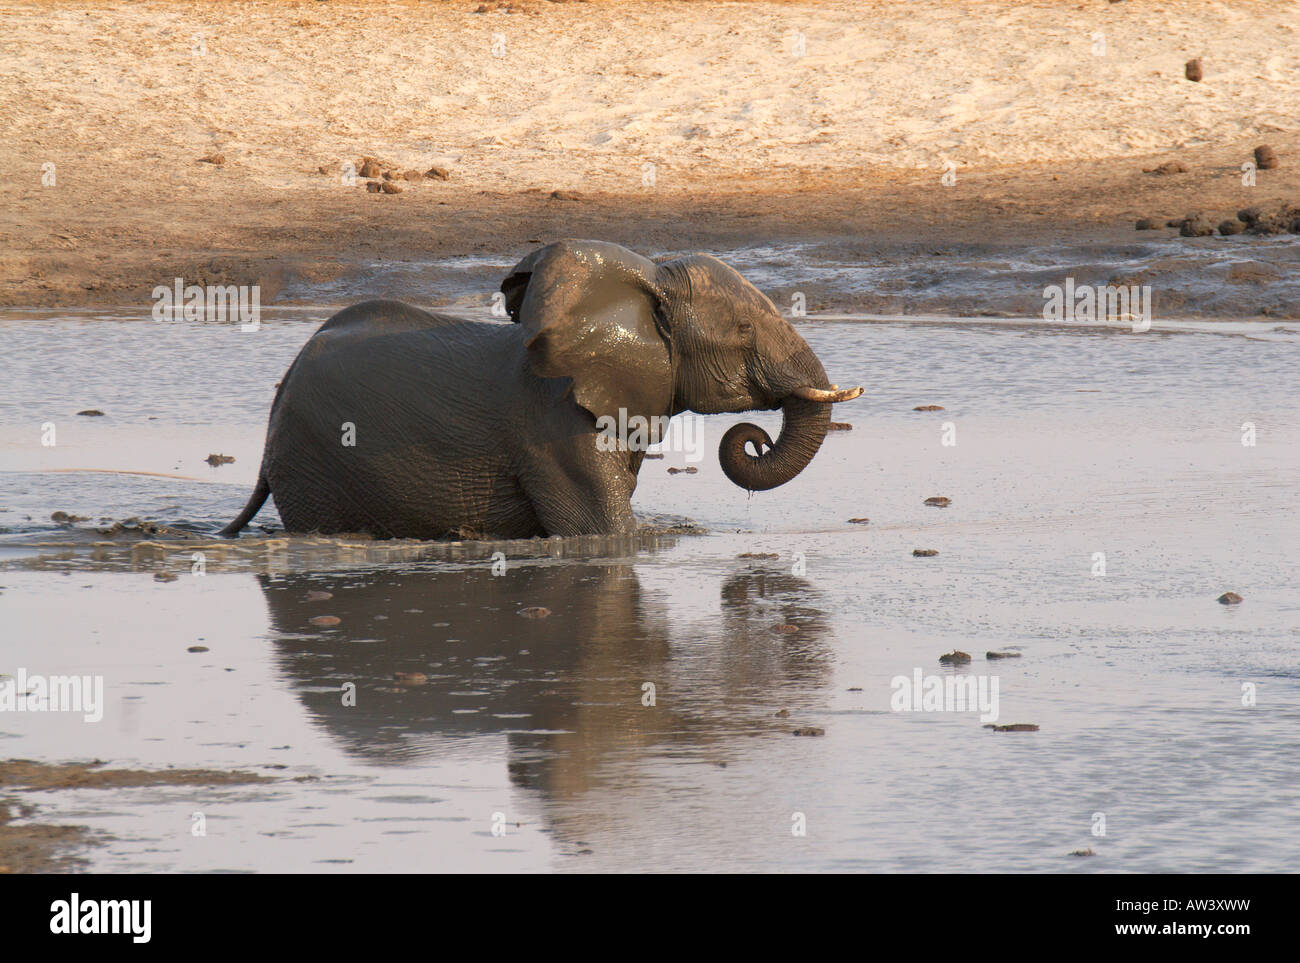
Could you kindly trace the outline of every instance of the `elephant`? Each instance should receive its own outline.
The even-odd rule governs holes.
[[[726,432],[719,446],[720,465],[730,481],[752,492],[771,489],[795,478],[816,454],[828,429],[832,403],[857,398],[863,388],[841,389],[829,382],[820,360],[769,300],[723,261],[702,253],[654,261],[610,242],[566,239],[532,251],[511,270],[499,287],[511,322],[475,322],[432,313],[395,301],[367,301],[335,313],[304,345],[286,373],[273,400],[258,482],[246,506],[220,534],[235,537],[271,495],[287,532],[363,533],[380,538],[500,538],[629,534],[638,528],[630,503],[647,445],[660,441],[668,418],[685,411],[707,414],[783,409],[783,427],[776,441],[758,426],[741,422]],[[650,430],[625,444],[609,444],[608,419],[631,425],[638,417]]]

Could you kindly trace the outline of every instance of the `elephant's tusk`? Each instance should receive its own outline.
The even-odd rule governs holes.
[[[842,402],[854,399],[860,396],[864,390],[862,386],[846,389],[837,389],[835,385],[831,387],[837,390],[819,389],[806,386],[794,389],[790,394],[803,400],[826,403]]]

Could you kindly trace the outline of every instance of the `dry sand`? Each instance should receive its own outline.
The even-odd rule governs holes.
[[[1217,219],[1251,203],[1300,200],[1300,4],[1275,0],[1229,3],[1159,0],[1035,2],[716,3],[487,3],[219,2],[114,2],[0,5],[0,178],[8,202],[0,216],[0,305],[146,304],[152,287],[171,278],[262,284],[265,301],[283,287],[359,277],[373,259],[485,253],[510,256],[559,236],[595,236],[657,250],[712,249],[805,238],[920,246],[942,239],[1038,239],[1076,235],[1131,241],[1134,219],[1204,210]],[[342,166],[369,154],[395,170],[447,169],[448,179],[405,182],[402,194],[374,194],[342,178]],[[1243,187],[1239,167],[1262,141],[1275,147],[1283,164]],[[1160,177],[1142,169],[1173,158],[1190,172]],[[1186,81],[1182,65],[1197,55],[1204,59],[1204,81]],[[46,164],[54,164],[55,184],[41,186]],[[957,183],[942,186],[946,164]]]

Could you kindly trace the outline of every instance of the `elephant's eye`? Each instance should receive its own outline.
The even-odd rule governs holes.
[[[751,323],[747,321],[740,321],[738,325],[738,330],[742,335],[747,336],[752,333],[753,327]]]

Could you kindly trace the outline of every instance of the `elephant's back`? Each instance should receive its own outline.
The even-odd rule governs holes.
[[[358,345],[377,340],[407,338],[416,344],[426,339],[421,336],[431,336],[427,342],[434,345],[442,336],[453,343],[459,336],[482,337],[489,334],[484,328],[502,329],[506,325],[477,322],[427,311],[402,302],[390,300],[370,300],[346,308],[327,319],[300,351],[300,355],[317,356],[336,348],[354,348]]]
[[[447,413],[445,404],[432,404],[440,394],[461,404],[486,403],[512,382],[508,371],[517,371],[523,357],[523,332],[516,325],[493,322],[477,322],[432,313],[395,301],[370,301],[348,308],[331,317],[302,348],[285,378],[283,403],[314,408],[343,405],[371,409],[389,409],[391,414],[423,419]]]

